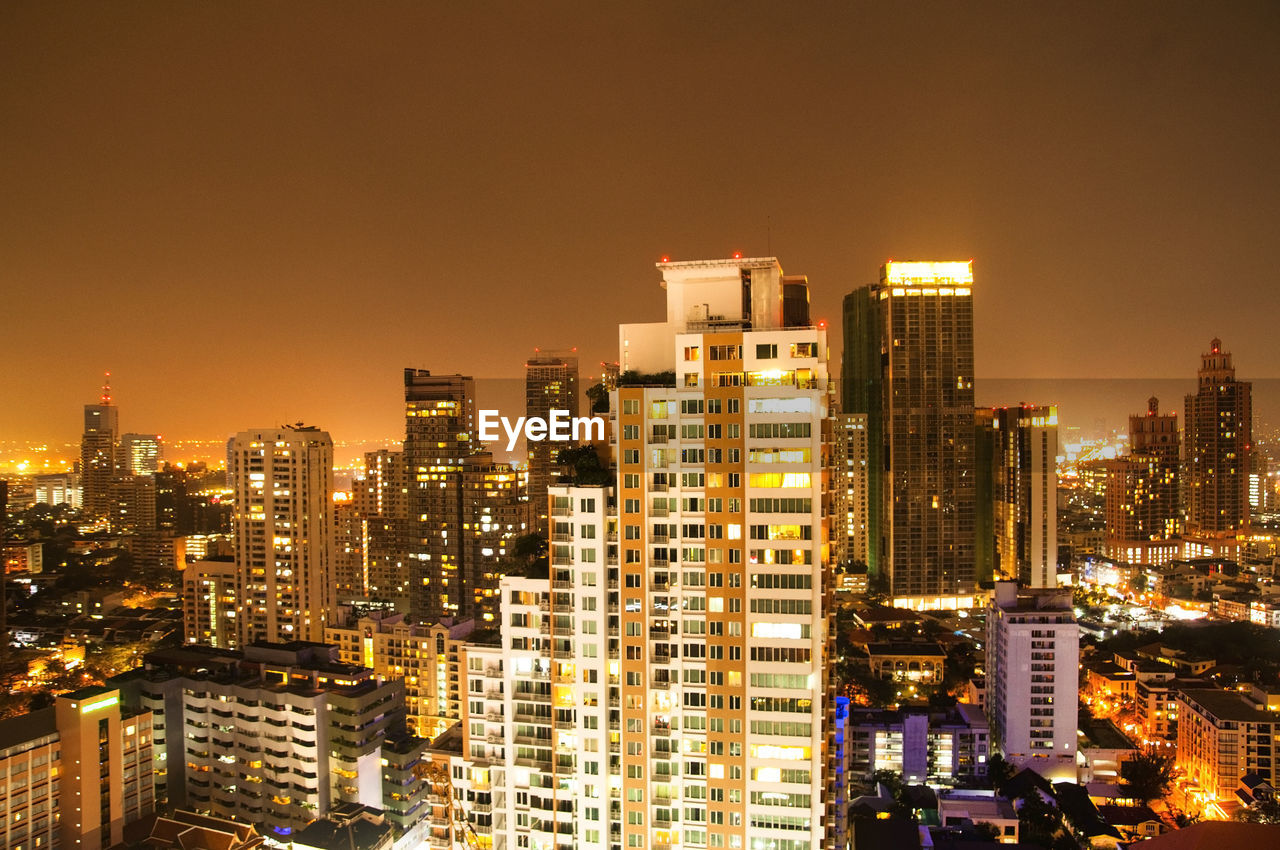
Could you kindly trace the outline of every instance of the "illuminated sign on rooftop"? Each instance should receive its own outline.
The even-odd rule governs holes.
[[[119,696],[114,694],[102,698],[92,702],[84,703],[80,709],[80,714],[86,714],[118,704],[119,700]]]
[[[972,271],[972,261],[932,262],[890,262],[886,263],[886,281],[890,283],[903,284],[953,283],[958,284],[971,284],[973,280]]]

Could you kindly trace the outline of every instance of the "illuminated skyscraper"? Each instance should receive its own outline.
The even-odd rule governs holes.
[[[520,771],[521,747],[509,748],[507,801],[530,800],[528,825],[509,813],[507,846],[542,846],[571,841],[581,848],[692,846],[820,848],[836,806],[827,784],[834,693],[828,675],[828,604],[830,589],[830,414],[826,330],[812,325],[801,306],[803,278],[786,278],[774,257],[661,263],[668,321],[620,326],[621,379],[612,402],[617,487],[552,487],[549,594],[542,600],[529,579],[512,582],[512,621],[502,618],[517,719],[534,712],[527,734],[547,744],[526,757],[549,759],[549,771]],[[537,717],[538,668],[549,670],[550,715]]]
[[[1151,397],[1146,413],[1129,416],[1130,454],[1104,462],[1107,475],[1105,501],[1106,543],[1108,556],[1117,560],[1134,563],[1162,563],[1173,557],[1177,547],[1163,542],[1175,537],[1181,532],[1179,472],[1181,446],[1176,413],[1160,413],[1158,399]]]
[[[1222,349],[1221,339],[1211,340],[1210,351],[1202,355],[1202,366],[1199,371],[1197,393],[1186,396],[1184,456],[1187,532],[1192,535],[1231,534],[1249,527],[1250,515],[1248,494],[1252,432],[1251,382],[1236,381],[1231,354]]]
[[[970,262],[889,262],[882,266],[879,283],[853,291],[844,299],[843,411],[867,416],[868,563],[872,573],[888,573],[892,595],[924,597],[971,593],[975,590],[976,476],[973,375],[973,330],[972,267]]]
[[[539,352],[526,363],[526,417],[547,419],[551,410],[567,410],[572,417],[579,416],[579,394],[578,359],[574,352]],[[528,490],[529,525],[531,529],[546,535],[547,505],[547,488],[551,482],[553,453],[568,444],[554,444],[549,441],[530,441],[527,452],[529,469]]]
[[[833,484],[838,490],[838,510],[832,525],[834,556],[837,562],[846,560],[867,564],[867,447],[866,414],[846,414],[834,417],[835,455],[833,470]]]
[[[979,409],[979,420],[988,426],[978,439],[990,441],[990,449],[978,451],[980,457],[990,453],[990,464],[979,467],[979,475],[991,477],[990,495],[993,524],[992,567],[994,577],[1015,580],[1028,588],[1051,588],[1057,586],[1057,480],[1056,459],[1058,443],[1057,408],[1025,405],[1020,407]]]
[[[124,475],[145,475],[154,474],[159,468],[163,454],[161,438],[157,435],[128,433],[123,435],[120,439],[118,455],[118,473]]]
[[[323,641],[328,610],[334,605],[333,446],[328,433],[311,427],[299,425],[242,431],[232,439],[231,458],[235,497],[234,537],[239,592],[239,646],[247,646],[256,641]]]
[[[81,466],[82,506],[86,514],[92,518],[103,519],[111,514],[110,488],[116,473],[119,430],[118,419],[118,408],[112,404],[108,372],[100,403],[84,406],[84,428],[81,447]]]
[[[435,622],[446,616],[472,617],[472,608],[462,579],[464,506],[463,462],[477,449],[474,379],[460,375],[433,376],[426,370],[405,369],[404,374],[406,425],[404,453],[408,471],[409,505],[411,518],[410,617],[421,622]]]
[[[380,450],[365,454],[365,475],[353,483],[353,503],[361,524],[364,565],[370,598],[393,603],[403,613],[409,609],[411,541],[416,524],[410,521],[408,470],[403,452]]]

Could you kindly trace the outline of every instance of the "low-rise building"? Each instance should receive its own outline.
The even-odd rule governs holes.
[[[958,789],[941,792],[938,797],[938,817],[942,827],[957,827],[987,823],[995,827],[1000,843],[1017,843],[1019,834],[1019,817],[1011,801],[991,791],[972,789]]]
[[[872,674],[882,679],[919,684],[939,684],[943,677],[946,654],[937,643],[890,642],[867,644],[868,662]]]
[[[1198,786],[1198,795],[1208,809],[1235,801],[1235,793],[1243,776],[1252,773],[1274,786],[1280,778],[1280,745],[1275,741],[1280,728],[1280,712],[1268,711],[1265,702],[1239,692],[1208,689],[1188,689],[1179,692],[1177,699],[1177,763],[1189,781]]]
[[[964,782],[985,776],[989,745],[988,723],[980,708],[970,704],[959,704],[951,712],[850,708],[844,742],[848,776],[852,779],[869,779],[878,770],[889,770],[902,775],[907,782]]]

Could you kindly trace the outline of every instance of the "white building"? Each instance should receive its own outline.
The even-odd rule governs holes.
[[[467,710],[460,753],[452,757],[453,787],[478,835],[492,835],[493,848],[749,848],[753,850],[817,850],[826,841],[828,733],[835,708],[826,677],[829,563],[830,396],[825,329],[809,325],[804,279],[784,277],[776,259],[766,258],[659,264],[667,294],[667,322],[621,327],[621,382],[612,399],[616,487],[551,487],[549,579],[509,578],[503,581],[500,643],[466,646]]]
[[[404,723],[403,684],[397,680],[385,681],[368,668],[340,663],[337,648],[315,643],[252,644],[240,652],[193,646],[160,650],[147,655],[145,668],[120,681],[129,702],[154,712],[156,731],[156,767],[166,805],[256,824],[263,835],[278,843],[342,802],[384,808],[384,766],[395,758],[383,748],[389,736],[401,734]]]
[[[987,708],[994,748],[1017,767],[1029,767],[1052,781],[1076,781],[1079,630],[1072,608],[1071,589],[1020,589],[1016,582],[997,581],[987,612],[986,680],[987,684]]]
[[[327,432],[299,425],[275,429],[255,429],[238,433],[230,445],[230,472],[235,492],[235,554],[240,594],[238,631],[241,647],[260,640],[288,642],[294,640],[323,641],[327,615],[335,600],[333,565],[335,538],[332,500],[333,484],[333,445]]]

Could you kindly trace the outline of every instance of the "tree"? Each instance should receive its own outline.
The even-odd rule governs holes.
[[[1002,836],[1000,828],[991,822],[979,822],[974,825],[974,833],[980,839],[988,841],[996,842],[1000,840]]]
[[[1261,799],[1235,813],[1234,819],[1239,821],[1264,824],[1280,824],[1280,803],[1273,799]]]
[[[1015,773],[1013,765],[1006,761],[1000,753],[991,756],[987,763],[987,777],[993,790],[999,792]]]
[[[587,388],[585,392],[589,402],[589,412],[593,414],[607,413],[609,410],[609,393],[603,383],[599,383]]]
[[[1166,796],[1173,781],[1174,758],[1153,748],[1149,748],[1121,764],[1122,793],[1146,803]]]
[[[868,574],[868,585],[867,596],[870,601],[878,601],[888,597],[890,590],[890,584],[888,574],[882,570],[877,570]]]
[[[603,466],[595,447],[590,445],[560,449],[555,459],[558,465],[569,468],[573,483],[579,486],[607,485],[612,483],[612,476],[609,470]]]

